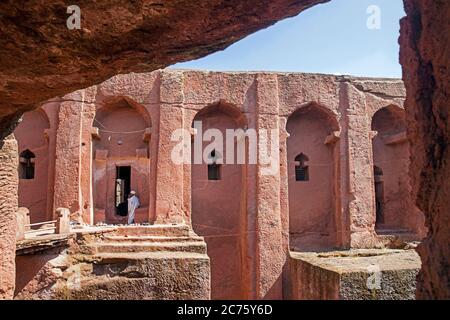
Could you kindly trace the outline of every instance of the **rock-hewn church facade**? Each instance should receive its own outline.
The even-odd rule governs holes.
[[[31,222],[53,220],[56,208],[69,208],[72,219],[89,225],[126,223],[123,212],[128,192],[137,191],[141,204],[136,213],[137,222],[153,224],[184,224],[205,239],[211,266],[211,298],[229,298],[280,297],[286,276],[284,270],[289,251],[318,251],[339,249],[379,247],[385,234],[408,234],[419,239],[425,234],[422,214],[414,207],[408,174],[409,154],[403,105],[405,92],[402,80],[357,78],[342,76],[295,73],[243,73],[209,72],[167,69],[150,73],[120,75],[100,84],[51,101],[25,115],[14,133],[19,145],[19,207],[29,208]],[[200,134],[194,127],[194,121],[201,121],[203,131],[214,128],[226,136],[226,129],[254,130],[259,138],[267,132],[274,132],[279,147],[270,155],[277,161],[273,174],[266,174],[268,163],[173,163],[171,154],[178,142],[173,139],[175,130],[182,129],[191,134],[190,145],[184,145],[186,152],[192,152],[195,138]],[[246,135],[245,150],[247,155],[254,151]],[[229,148],[225,150],[211,156],[226,158]],[[231,145],[237,147],[237,139]]]

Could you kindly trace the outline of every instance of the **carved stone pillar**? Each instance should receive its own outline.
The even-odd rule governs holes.
[[[181,72],[161,72],[160,107],[160,122],[158,140],[158,154],[156,158],[156,223],[181,223],[187,221],[187,215],[183,207],[183,193],[184,189],[183,168],[183,164],[177,164],[172,161],[171,156],[172,150],[176,143],[171,140],[172,134],[175,130],[183,128],[183,110],[180,106],[183,104],[182,78],[183,76]]]
[[[278,84],[276,75],[266,75],[258,74],[256,80],[256,93],[257,113],[256,128],[259,140],[257,172],[256,199],[256,226],[257,230],[256,255],[257,262],[256,274],[257,278],[256,285],[256,299],[282,299],[282,275],[288,252],[287,218],[281,216],[281,196],[279,138],[280,126],[278,112],[279,108],[278,95]],[[264,147],[267,152],[269,159],[261,158]],[[269,160],[266,164],[264,160]]]

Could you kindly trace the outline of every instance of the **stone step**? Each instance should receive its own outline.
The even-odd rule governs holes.
[[[172,236],[179,237],[186,236],[190,236],[190,229],[188,225],[182,224],[178,224],[174,225],[160,225],[138,226],[122,226],[118,227],[114,234],[120,236],[168,236],[168,237]]]
[[[381,238],[397,238],[401,239],[405,241],[410,241],[419,240],[417,234],[416,234],[413,232],[409,231],[399,232],[395,231],[389,232],[379,232],[377,231],[378,236]]]
[[[381,240],[386,241],[394,240],[397,239],[408,242],[411,241],[416,241],[420,240],[418,236],[415,233],[408,229],[404,228],[396,228],[382,227],[382,226],[378,228],[377,227],[376,232]]]
[[[414,233],[407,229],[385,228],[379,228],[381,229],[376,229],[377,234],[382,235],[400,234],[412,234]]]
[[[186,261],[190,259],[197,260],[210,260],[206,255],[202,253],[192,252],[179,252],[157,251],[155,252],[141,252],[133,253],[127,252],[105,253],[98,253],[93,256],[95,263],[100,265],[105,264],[127,263],[134,260],[147,260],[151,259],[158,260],[181,260]]]
[[[108,243],[115,242],[159,242],[203,242],[203,238],[196,236],[182,236],[178,237],[170,236],[150,236],[146,235],[142,236],[131,236],[111,235],[107,235],[103,237],[103,241]]]
[[[399,240],[406,242],[416,241],[420,241],[419,237],[416,234],[412,233],[405,234],[407,233],[403,234],[392,234],[382,235],[378,235],[378,238],[384,241],[388,241]]]
[[[174,252],[178,251],[185,252],[206,253],[206,243],[197,241],[181,242],[141,242],[137,243],[133,242],[123,242],[111,243],[98,243],[92,247],[95,253],[127,253],[148,252],[152,252],[165,251]]]

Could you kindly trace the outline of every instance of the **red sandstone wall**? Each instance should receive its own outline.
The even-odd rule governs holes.
[[[208,168],[202,159],[202,164],[192,164],[192,186],[191,190],[192,200],[192,225],[195,232],[199,235],[204,237],[207,244],[208,254],[211,259],[211,299],[245,299],[243,277],[244,268],[243,261],[244,249],[241,245],[243,235],[242,229],[247,211],[245,207],[246,192],[245,187],[245,170],[244,165],[232,164],[221,164],[219,170],[222,179],[214,181],[208,180]],[[209,129],[217,129],[225,136],[225,129],[234,129],[239,127],[235,119],[220,111],[213,111],[207,114],[195,116],[194,121],[202,121],[203,132]],[[216,156],[222,157],[222,161],[226,162],[227,153],[225,149],[216,151]],[[204,149],[210,142],[205,142],[201,144]]]
[[[202,224],[217,213],[217,224],[222,228],[224,224],[231,225],[230,230],[242,236],[228,243],[234,250],[225,249],[225,242],[210,246],[212,265],[233,269],[232,276],[240,274],[223,293],[254,298],[270,298],[281,299],[289,286],[289,271],[286,263],[289,241],[289,198],[288,177],[290,156],[287,147],[286,121],[295,111],[312,103],[323,106],[325,113],[336,114],[341,132],[334,150],[326,158],[340,158],[340,163],[325,161],[330,178],[329,192],[317,201],[319,189],[311,194],[307,201],[319,202],[332,211],[342,208],[328,214],[329,220],[321,219],[324,232],[334,234],[327,246],[336,244],[341,247],[370,247],[377,243],[374,229],[373,176],[370,125],[372,111],[381,106],[401,103],[402,85],[398,80],[384,86],[384,81],[357,79],[309,74],[239,73],[202,72],[166,70],[147,74],[132,74],[117,76],[102,84],[69,95],[61,105],[58,135],[55,192],[55,205],[68,207],[75,213],[86,216],[85,210],[91,206],[89,196],[90,188],[91,126],[97,104],[103,106],[111,99],[132,101],[149,112],[153,126],[150,146],[151,168],[149,194],[150,203],[144,214],[161,223],[182,222],[191,223],[191,213],[194,224]],[[170,140],[173,131],[182,127],[189,129],[196,114],[206,106],[219,102],[233,105],[238,114],[239,121],[247,123],[249,128],[275,130],[280,140],[280,149],[275,152],[275,160],[280,160],[279,169],[272,175],[263,175],[266,165],[249,166],[236,181],[243,189],[235,188],[236,196],[230,197],[231,192],[209,188],[203,200],[217,200],[211,205],[191,206],[191,198],[198,187],[191,188],[191,166],[173,164],[170,158],[175,142]],[[322,122],[329,122],[319,117],[318,121],[305,122],[313,145],[322,145],[329,131],[338,129],[336,125],[323,129]],[[126,123],[115,119],[115,126],[125,130]],[[194,217],[200,208],[199,220]],[[193,177],[197,176],[193,167]]]
[[[81,136],[81,122],[82,114],[85,98],[85,91],[78,91],[65,97],[64,101],[60,105],[58,128],[56,142],[55,183],[54,188],[55,192],[54,201],[54,208],[62,207],[69,208],[73,219],[82,217],[82,203],[80,195],[80,179],[81,175],[80,168],[81,167],[80,156],[82,146],[80,142]]]
[[[49,151],[48,149],[49,158],[48,171],[47,194],[47,219],[52,221],[54,214],[55,210],[54,205],[54,195],[55,177],[56,155],[56,141],[59,119],[59,110],[60,102],[56,100],[57,101],[51,101],[47,103],[41,107],[46,113],[49,119],[50,127],[47,132]]]
[[[104,103],[106,97],[125,97],[142,104],[153,113],[152,117],[155,127],[152,131],[152,140],[158,148],[151,152],[156,171],[151,180],[156,186],[154,199],[155,219],[159,222],[182,221],[191,222],[191,213],[194,225],[208,222],[216,210],[219,224],[239,225],[240,229],[230,229],[243,235],[239,243],[235,242],[233,255],[221,246],[210,245],[210,254],[213,266],[221,266],[227,261],[233,261],[236,251],[241,252],[240,263],[231,263],[234,277],[241,272],[241,280],[230,281],[229,287],[231,291],[222,290],[224,295],[229,291],[230,297],[241,294],[247,297],[268,298],[283,298],[282,279],[288,248],[289,221],[287,172],[289,167],[286,151],[286,119],[299,108],[312,102],[319,103],[330,113],[340,115],[339,122],[343,129],[341,138],[332,157],[341,159],[342,165],[329,165],[330,176],[336,174],[336,182],[331,181],[330,190],[326,197],[335,192],[337,197],[329,199],[327,207],[331,207],[330,221],[322,219],[327,233],[333,234],[327,245],[371,247],[376,243],[374,228],[374,216],[372,168],[372,153],[369,134],[372,109],[382,105],[401,104],[402,85],[397,80],[388,85],[376,81],[360,80],[358,85],[353,84],[356,80],[330,76],[299,74],[261,74],[181,71],[174,70],[148,74],[118,76],[90,91],[98,91],[98,103]],[[196,197],[195,191],[198,187],[191,188],[191,167],[175,165],[169,160],[174,141],[170,141],[173,130],[183,127],[189,129],[196,114],[203,108],[218,101],[223,101],[234,106],[243,114],[250,128],[278,130],[281,141],[280,149],[280,171],[271,176],[262,175],[265,166],[249,166],[245,183],[247,195],[245,203],[232,202],[225,196],[231,192],[212,192],[213,188],[209,189],[200,207],[196,204],[191,208],[191,196]],[[312,137],[315,144],[324,143],[325,130],[319,137]],[[345,214],[333,213],[342,205]],[[319,124],[308,131],[321,130]],[[342,85],[348,86],[348,91],[339,90]],[[349,175],[349,167],[358,169]],[[347,138],[352,142],[351,147],[346,145]],[[237,205],[236,209],[226,209],[231,205]],[[359,166],[360,160],[369,165]],[[290,279],[286,278],[284,282],[286,287]],[[228,216],[234,212],[233,219]]]
[[[149,154],[149,142],[143,140],[145,130],[152,127],[147,114],[141,114],[124,100],[119,100],[118,104],[105,108],[97,110],[92,126],[99,129],[99,139],[94,138],[92,151],[93,163],[93,204],[96,212],[94,220],[112,223],[117,223],[121,219],[116,215],[115,204],[115,190],[116,166],[131,166],[131,190],[136,191],[140,201],[140,211],[144,215],[137,214],[136,221],[149,222],[149,177],[150,173]],[[106,156],[99,155],[100,152],[107,152]]]
[[[157,152],[159,121],[159,72],[148,74],[136,74],[116,76],[102,83],[95,87],[95,100],[89,101],[84,105],[84,111],[82,121],[82,137],[84,145],[81,151],[81,160],[83,164],[81,179],[82,198],[84,203],[85,216],[92,215],[91,222],[105,221],[105,209],[95,207],[94,199],[95,193],[91,184],[93,177],[95,180],[93,167],[99,165],[106,170],[106,160],[93,160],[95,153],[95,146],[100,142],[92,136],[92,127],[102,127],[94,121],[97,111],[106,106],[110,107],[119,104],[127,104],[142,117],[138,122],[142,124],[140,120],[145,119],[145,128],[149,128],[151,132],[150,141],[143,143],[143,132],[136,133],[130,142],[134,141],[144,149],[147,148],[147,158],[142,151],[138,157],[135,148],[134,152],[128,148],[126,157],[112,157],[109,161],[109,167],[113,167],[115,161],[127,161],[134,165],[132,181],[133,187],[138,192],[143,206],[137,210],[136,220],[140,222],[154,221],[156,204],[156,179],[149,179],[148,176],[156,176]],[[120,126],[129,128],[134,126],[131,120]],[[109,181],[114,178],[115,171],[110,169]],[[101,188],[106,188],[106,186],[101,187],[99,180],[96,185]],[[134,130],[126,129],[127,133]],[[106,175],[103,184],[107,182]],[[117,134],[115,139],[117,143]]]
[[[340,159],[335,157],[334,150],[335,144],[324,144],[327,136],[338,130],[337,120],[323,111],[320,106],[309,105],[299,109],[289,117],[287,124],[287,130],[290,135],[287,140],[288,156],[289,190],[289,217],[290,247],[299,250],[316,250],[337,247],[336,234],[336,218],[337,196],[334,189],[336,178],[334,170],[336,162]],[[301,152],[309,158],[306,164],[308,165],[309,181],[296,181],[295,172],[295,159]]]
[[[406,133],[404,121],[404,110],[395,106],[385,107],[376,112],[372,119],[372,130],[374,130],[376,135],[372,142],[373,150],[373,164],[382,170],[382,181],[383,195],[381,200],[384,222],[378,226],[384,228],[404,228],[408,229],[409,225],[408,221],[413,213],[407,215],[401,213],[410,211],[409,203],[408,199],[410,198],[408,173],[409,161],[409,146],[406,139],[400,142],[392,144],[387,144],[387,139],[395,135]]]
[[[424,212],[429,233],[418,249],[422,259],[422,269],[418,278],[417,297],[429,299],[450,298],[450,248],[449,244],[450,224],[449,218],[450,206],[450,127],[449,114],[450,78],[449,64],[450,58],[449,46],[450,40],[450,30],[448,24],[450,20],[450,2],[446,0],[404,0],[407,17],[401,21],[400,58],[403,69],[403,77],[407,91],[406,103],[408,134],[412,146],[410,174],[413,180],[413,197],[417,199],[417,205]]]
[[[20,207],[27,207],[30,211],[30,217],[31,223],[44,222],[42,221],[51,220],[48,210],[47,195],[48,193],[50,161],[49,138],[48,136],[50,127],[49,119],[43,109],[38,109],[24,114],[23,119],[14,132],[18,145],[19,154],[27,149],[34,153],[35,157],[35,161],[34,166],[35,174],[33,179],[19,179],[19,198],[18,202]]]

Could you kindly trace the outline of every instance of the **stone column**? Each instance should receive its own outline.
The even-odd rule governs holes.
[[[373,175],[373,163],[370,121],[368,120],[365,103],[365,97],[349,82],[341,82],[340,97],[341,109],[346,119],[343,130],[345,142],[340,145],[344,148],[342,160],[342,166],[341,177],[347,177],[341,181],[342,199],[343,211],[345,212],[343,221],[347,227],[346,238],[342,238],[344,246],[356,248],[372,248],[376,241],[375,226],[375,205]]]
[[[283,247],[285,251],[287,260],[283,269],[283,299],[287,299],[291,298],[292,287],[292,279],[289,267],[289,210],[288,169],[287,144],[287,139],[289,138],[289,134],[286,129],[287,122],[287,118],[280,118],[279,126],[280,154],[280,170],[279,174],[280,178],[280,211],[282,231]]]
[[[48,159],[48,180],[47,184],[48,188],[47,199],[47,208],[46,221],[53,220],[54,216],[54,210],[53,203],[54,199],[55,163],[56,143],[56,139],[58,122],[58,118],[60,102],[56,99],[53,101],[51,101],[42,106],[46,113],[49,119],[50,124],[50,128],[46,129],[45,133],[48,143],[49,148],[48,151],[49,156]]]
[[[171,159],[171,152],[176,143],[171,141],[172,134],[175,130],[183,128],[183,110],[181,106],[183,102],[183,76],[182,72],[167,72],[161,71],[161,77],[160,100],[160,121],[158,137],[158,145],[156,159],[156,200],[155,198],[156,223],[179,223],[186,222],[189,217],[183,207],[183,194],[184,190],[183,169],[183,165],[174,163]]]
[[[56,144],[55,179],[55,185],[54,208],[58,208],[62,207],[69,208],[72,218],[77,218],[81,217],[81,210],[82,204],[81,200],[80,183],[81,176],[80,172],[81,160],[81,140],[82,118],[82,112],[84,101],[84,91],[80,90],[65,96],[60,106],[59,121]]]
[[[84,109],[80,110],[81,116],[81,153],[80,160],[82,165],[80,167],[80,183],[81,205],[81,210],[84,223],[95,224],[94,217],[93,182],[92,184],[93,164],[93,137],[95,138],[99,131],[92,127],[99,124],[93,124],[96,111],[95,104],[87,100],[93,100],[95,87],[90,88],[85,90],[85,95],[89,95],[90,99],[85,99],[86,103],[82,104]]]
[[[247,160],[248,163],[245,167],[245,182],[246,202],[244,224],[241,229],[244,234],[242,245],[244,258],[242,277],[244,293],[243,299],[256,299],[258,288],[257,280],[258,281],[257,271],[260,267],[257,265],[258,259],[256,255],[257,249],[257,242],[259,238],[256,233],[257,227],[257,185],[258,167],[255,162],[250,163],[250,152],[257,158],[257,145],[252,145],[251,137],[247,137],[246,140]],[[256,90],[252,90],[252,95],[249,99],[248,112],[248,128],[251,130],[256,130],[257,124]],[[252,143],[256,144],[257,140]]]
[[[9,135],[4,141],[0,142],[0,299],[13,299],[15,283],[15,260],[16,238],[16,213],[18,209],[18,176],[17,172],[18,162],[18,148],[17,143],[13,135]]]
[[[259,139],[256,194],[256,214],[257,242],[256,259],[256,299],[282,299],[282,274],[288,251],[287,245],[286,220],[281,218],[280,175],[280,155],[278,141],[273,141],[271,135],[272,130],[275,130],[275,140],[279,140],[279,120],[278,85],[276,75],[258,74],[256,80],[256,90],[257,116],[256,127]],[[272,153],[272,145],[265,145],[266,141],[262,141],[263,131],[271,144],[277,143],[271,156],[274,165],[269,169],[270,165],[261,163],[262,148],[266,148],[268,154]]]
[[[334,165],[333,176],[334,185],[333,189],[334,195],[334,204],[333,208],[335,221],[336,235],[335,241],[338,248],[344,248],[349,246],[346,243],[346,237],[348,237],[348,233],[345,229],[345,218],[343,213],[344,211],[342,207],[342,163],[346,164],[345,163],[345,152],[344,155],[344,159],[342,159],[343,156],[342,151],[345,149],[341,140],[341,131],[333,131],[327,138],[325,142],[329,144],[333,151],[333,161]]]

